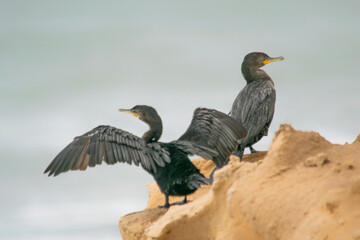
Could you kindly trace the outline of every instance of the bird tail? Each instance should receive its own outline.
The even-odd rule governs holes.
[[[208,180],[210,179],[205,178],[202,174],[197,173],[192,175],[187,179],[187,185],[189,189],[197,189],[202,185],[206,185],[212,183]]]

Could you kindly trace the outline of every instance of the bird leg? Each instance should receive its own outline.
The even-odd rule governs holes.
[[[216,171],[222,167],[220,167],[216,166],[212,172],[211,173],[208,179],[209,183],[212,184],[214,179],[214,175],[215,171]],[[230,160],[230,158],[227,158],[224,164],[224,166],[227,165]]]
[[[249,146],[249,148],[251,152],[252,153],[254,153],[259,152],[257,151],[251,146]]]
[[[240,144],[238,147],[232,154],[240,158],[240,163],[241,161],[243,156],[244,150],[244,149],[240,147]]]
[[[216,170],[220,169],[220,168],[216,166],[212,172],[211,173],[208,180],[209,180],[209,183],[212,184],[214,179],[214,174]]]
[[[181,205],[187,203],[187,195],[185,195],[183,201],[176,202],[171,204],[172,205]]]
[[[157,207],[162,208],[169,208],[170,206],[169,201],[169,197],[166,193],[165,196],[165,204],[164,205],[160,205]]]

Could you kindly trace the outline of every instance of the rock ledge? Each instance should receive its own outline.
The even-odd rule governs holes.
[[[356,140],[352,144],[338,145],[332,144],[315,132],[304,132],[295,130],[288,124],[282,124],[276,133],[268,152],[262,152],[244,156],[244,161],[240,163],[236,157],[232,157],[230,163],[215,174],[215,180],[212,186],[204,186],[189,197],[190,203],[180,206],[173,206],[168,209],[159,209],[155,207],[164,203],[164,197],[160,192],[155,183],[151,184],[149,190],[149,200],[147,208],[143,211],[126,215],[120,219],[119,226],[124,240],[147,239],[220,239],[242,239],[253,240],[293,239],[297,240],[312,239],[326,240],[335,239],[349,239],[360,240],[360,141]],[[204,175],[208,176],[214,167],[211,161],[196,159],[194,163]],[[181,198],[171,198],[171,201],[179,201]]]

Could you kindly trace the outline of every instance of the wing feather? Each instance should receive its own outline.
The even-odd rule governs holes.
[[[97,161],[98,164],[100,164],[104,161],[105,162],[107,162],[106,156],[105,152],[104,139],[103,139],[98,142],[99,146],[99,159]]]
[[[246,128],[248,132],[248,136],[244,139],[238,142],[245,147],[249,143],[253,144],[258,141],[261,137],[257,139],[259,135],[266,135],[269,127],[273,118],[275,108],[276,94],[275,89],[272,82],[269,81],[265,82],[258,81],[247,85],[239,94],[235,100],[231,111],[230,115],[236,119]]]
[[[65,158],[65,161],[61,162],[59,159],[58,162],[57,166],[55,170],[55,176],[61,173],[65,167],[69,162],[72,158],[72,156],[76,154],[78,145],[73,145],[75,146],[70,146],[70,150],[68,154],[67,158]]]
[[[96,157],[95,148],[96,150],[96,145],[94,141],[90,141],[89,148],[87,152],[85,153],[88,154],[90,157],[89,162],[89,166],[92,167],[94,167],[96,164],[95,155]],[[73,170],[75,170],[74,168]]]
[[[84,145],[78,145],[74,148],[76,148],[76,151],[71,158],[67,158],[69,159],[69,162],[64,164],[65,165],[63,166],[68,165],[70,169],[74,167],[76,165],[77,161],[82,163],[84,158],[80,158],[81,154],[82,153],[84,149]]]
[[[245,128],[233,118],[223,113],[216,110],[204,108],[197,108],[194,112],[193,118],[190,125],[185,133],[177,140],[172,142],[178,145],[181,149],[189,154],[196,154],[208,159],[212,159],[217,166],[222,167],[226,162],[226,160],[235,149],[238,143],[238,140],[246,137],[247,133]],[[186,145],[185,142],[191,143]]]
[[[113,164],[119,162],[125,162],[129,164],[141,165],[145,170],[151,173],[156,172],[159,167],[164,167],[166,163],[170,162],[169,152],[165,149],[162,148],[160,143],[154,143],[148,144],[142,139],[128,132],[109,126],[100,126],[76,138],[61,151],[48,166],[44,173],[55,176],[63,172],[70,170],[84,170],[88,167],[92,167],[100,164],[104,162],[108,164]]]

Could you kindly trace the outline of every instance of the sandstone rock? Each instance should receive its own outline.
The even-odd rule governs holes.
[[[332,144],[315,132],[308,132],[296,131],[288,124],[283,124],[276,133],[268,153],[263,152],[244,156],[244,161],[240,163],[236,157],[232,157],[230,163],[215,174],[213,186],[204,186],[189,197],[191,201],[187,204],[179,206],[173,206],[167,210],[155,208],[159,205],[163,204],[164,198],[155,184],[151,184],[149,191],[149,201],[146,210],[121,217],[119,225],[123,238],[127,240],[140,239],[220,239],[240,239],[253,240],[274,239],[293,240],[316,239],[322,240],[341,239],[359,239],[360,224],[360,141],[355,141],[351,144],[340,145]],[[193,161],[204,175],[208,176],[214,167],[211,161],[198,159]],[[171,198],[171,201],[178,201],[183,198]]]

